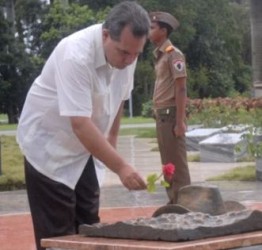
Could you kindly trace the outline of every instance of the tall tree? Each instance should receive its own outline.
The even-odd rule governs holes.
[[[23,37],[19,37],[23,32],[19,33],[17,27],[19,22],[16,13],[17,1],[13,0],[9,1],[3,0],[0,3],[2,7],[0,14],[0,26],[1,30],[0,37],[0,112],[8,114],[8,123],[16,123],[23,103],[29,80],[32,74],[33,65],[29,55],[26,51],[26,48]]]
[[[55,0],[51,5],[48,12],[44,17],[41,24],[41,33],[38,37],[38,42],[41,53],[41,56],[45,59],[48,57],[53,49],[60,40],[66,36],[78,30],[86,27],[97,22],[104,14],[100,12],[95,13],[87,6],[81,6],[78,4],[73,3],[68,5],[64,4],[64,2],[60,0]]]
[[[97,11],[99,11],[109,7],[111,8],[114,5],[122,1],[120,0],[95,0],[97,1],[91,0],[68,0],[72,3],[77,3],[81,5],[86,5],[90,8],[96,12]]]
[[[182,25],[172,34],[171,39],[186,55],[188,67],[188,81],[189,97],[204,97],[228,96],[234,93],[244,93],[249,90],[251,79],[251,47],[248,5],[249,0],[221,0],[219,5],[213,0],[136,0],[149,11],[167,11],[176,16]],[[106,14],[110,8],[121,0],[101,0],[97,1],[85,0],[0,0],[0,12],[5,14],[1,16],[0,53],[0,108],[3,113],[7,108],[7,101],[14,99],[14,106],[11,110],[20,110],[27,90],[32,81],[41,69],[43,64],[57,43],[65,36],[77,30],[97,22],[103,21]],[[138,61],[135,82],[135,88],[133,93],[134,115],[140,115],[143,103],[151,99],[154,77],[152,61],[152,47],[148,44]],[[257,66],[253,73],[254,82],[258,83],[257,78],[261,83],[261,66]],[[253,54],[253,65],[259,59],[257,52],[260,42],[255,45],[253,40],[252,44]],[[256,18],[260,18],[259,8],[252,5]],[[6,20],[7,6],[13,15],[10,19],[15,21]],[[261,20],[251,19],[252,23],[261,24]],[[253,35],[258,37],[261,32],[261,27]],[[261,0],[254,0],[255,4],[261,5]],[[18,98],[18,102],[13,98]]]
[[[251,6],[251,23],[252,45],[252,65],[253,79],[254,93],[255,97],[262,96],[262,14],[261,16],[262,10],[262,1],[260,0],[250,0]]]
[[[38,39],[41,33],[41,25],[43,18],[48,10],[48,6],[45,1],[37,0],[16,0],[15,8],[16,18],[16,31],[21,42],[25,44],[26,49],[30,55],[38,55],[39,51],[39,41]]]
[[[243,93],[250,89],[250,80],[251,72],[250,63],[243,51],[248,52],[249,43],[248,43],[250,35],[249,30],[248,11],[245,5],[240,2],[225,0],[221,0],[219,6],[215,0],[172,0],[163,1],[157,0],[141,0],[140,3],[144,5],[149,11],[166,11],[177,17],[180,22],[180,26],[170,37],[174,44],[185,53],[187,60],[189,74],[188,83],[189,95],[196,98],[226,96],[234,94],[237,91]]]

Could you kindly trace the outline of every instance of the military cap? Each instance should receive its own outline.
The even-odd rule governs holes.
[[[179,26],[179,22],[178,21],[175,17],[170,14],[166,12],[162,12],[159,11],[155,12],[150,12],[149,15],[152,22],[162,22],[167,24],[174,30]]]

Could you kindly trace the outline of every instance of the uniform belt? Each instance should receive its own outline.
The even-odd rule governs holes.
[[[172,106],[174,107],[170,107],[157,109],[154,110],[156,116],[157,115],[166,115],[175,114],[176,108],[177,107]]]

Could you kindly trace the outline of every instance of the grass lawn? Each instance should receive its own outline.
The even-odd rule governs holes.
[[[156,132],[155,128],[130,128],[126,129],[127,128],[120,130],[120,135],[124,136],[129,135],[135,135],[136,137],[143,138],[156,138]]]
[[[256,181],[256,170],[255,165],[249,165],[245,167],[237,167],[232,170],[229,171],[222,175],[207,179],[209,180],[207,181]]]
[[[17,144],[14,136],[1,136],[1,166],[0,185],[0,190],[8,190],[24,188],[25,184],[24,178],[23,161],[23,157],[19,148]]]
[[[17,126],[17,124],[13,124],[9,125],[11,124],[7,124],[3,123],[5,124],[0,124],[0,131],[15,130],[16,130]]]
[[[153,123],[155,122],[153,118],[136,117],[128,118],[130,117],[128,117],[123,117],[121,120],[121,124],[134,124],[149,123]]]

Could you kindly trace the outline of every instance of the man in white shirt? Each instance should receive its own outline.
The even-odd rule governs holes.
[[[130,190],[140,190],[146,188],[146,184],[138,172],[122,158],[116,150],[117,137],[124,101],[128,99],[133,87],[133,77],[138,55],[142,52],[149,31],[150,21],[147,12],[139,5],[134,2],[126,1],[117,5],[111,10],[103,24],[97,24],[77,32],[63,39],[56,47],[48,59],[41,73],[35,80],[28,93],[18,125],[17,140],[25,157],[25,172],[28,196],[34,227],[37,249],[43,249],[40,245],[40,239],[50,237],[77,233],[79,224],[90,224],[99,222],[99,184],[102,180],[103,172],[103,164],[118,175],[124,186]]]

